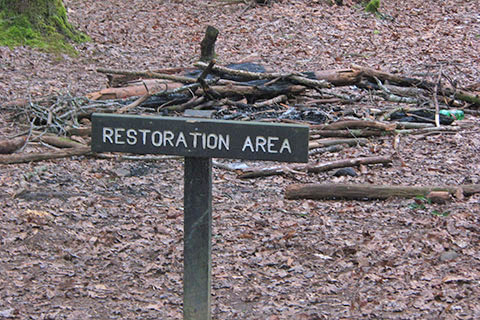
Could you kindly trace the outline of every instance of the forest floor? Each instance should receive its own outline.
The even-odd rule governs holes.
[[[480,319],[480,195],[451,199],[444,204],[418,203],[413,199],[393,198],[383,201],[284,200],[284,188],[294,183],[361,183],[410,186],[480,184],[480,129],[477,117],[468,113],[465,120],[455,123],[462,129],[453,134],[407,135],[394,143],[392,137],[371,138],[367,144],[311,157],[311,161],[327,161],[368,156],[395,156],[392,166],[364,165],[355,177],[334,177],[331,172],[288,175],[239,180],[234,172],[213,169],[213,242],[212,315],[216,319]],[[228,4],[218,1],[65,0],[70,20],[93,38],[91,42],[78,45],[76,57],[51,54],[24,47],[14,48],[0,47],[0,104],[20,98],[60,95],[81,96],[105,87],[105,76],[94,71],[99,67],[140,71],[191,65],[199,56],[199,45],[207,25],[215,25],[220,31],[216,49],[219,64],[253,60],[277,71],[309,71],[344,68],[357,64],[405,75],[435,78],[440,71],[460,87],[480,82],[480,3],[476,0],[383,0],[380,10],[388,19],[376,18],[355,5],[331,6],[322,0],[274,1],[266,6],[247,7],[245,3]],[[157,162],[108,160],[84,156],[24,164],[0,165],[0,319],[182,319],[183,227],[183,161],[173,160]],[[0,138],[9,137],[21,132],[10,108],[0,109]],[[46,147],[32,143],[23,152],[43,151]]]

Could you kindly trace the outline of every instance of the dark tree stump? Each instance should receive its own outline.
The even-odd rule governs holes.
[[[214,59],[215,57],[215,44],[217,37],[219,33],[219,30],[212,26],[208,26],[206,30],[204,38],[201,42],[200,47],[201,45],[201,54],[200,61],[207,62],[207,63]]]

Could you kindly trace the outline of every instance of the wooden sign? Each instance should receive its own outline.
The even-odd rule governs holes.
[[[183,314],[184,320],[211,320],[211,250],[212,216],[212,157],[225,158],[280,161],[287,162],[308,162],[308,143],[309,129],[305,126],[283,124],[214,120],[187,118],[94,114],[92,118],[92,152],[123,152],[143,154],[165,154],[185,156],[184,179],[184,253]]]
[[[308,127],[298,125],[218,120],[191,118],[153,117],[121,115],[93,114],[92,119],[92,151],[99,152],[123,152],[143,154],[158,154],[179,155],[187,157],[220,158],[261,160],[269,160],[287,162],[307,162],[308,154]]]

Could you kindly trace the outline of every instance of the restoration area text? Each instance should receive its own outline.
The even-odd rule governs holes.
[[[150,144],[155,147],[173,147],[177,148],[181,147],[191,149],[230,150],[230,134],[222,135],[224,134],[197,132],[181,132],[176,133],[170,130],[154,131],[147,129],[132,129],[103,127],[102,135],[103,143],[122,145],[122,144],[135,145],[140,144],[144,146]],[[289,139],[285,138],[281,142],[279,137],[271,136],[246,136],[242,144],[241,151],[259,152],[268,153],[292,153]]]
[[[123,152],[143,154],[166,154],[205,158],[219,158],[265,160],[292,162],[306,162],[308,158],[308,127],[289,124],[281,124],[189,118],[118,115],[101,114],[93,114],[92,119],[92,152]]]

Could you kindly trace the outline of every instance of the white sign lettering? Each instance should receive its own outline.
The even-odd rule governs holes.
[[[174,132],[170,130],[164,130],[132,129],[103,127],[102,134],[102,143],[120,145],[127,144],[132,146],[135,145],[146,145],[150,144],[155,147],[167,147],[180,148],[178,147],[209,150],[230,150],[230,134],[225,134],[194,132]],[[263,153],[268,153],[272,154],[279,153],[292,153],[292,151],[289,140],[285,139],[280,143],[280,138],[273,136],[246,136],[241,149],[242,152]]]
[[[285,152],[292,153],[288,139],[285,139],[279,149],[278,146],[279,137],[270,137],[259,136],[255,137],[252,143],[252,138],[249,136],[247,136],[244,141],[242,148],[242,152],[249,150],[250,152],[277,153],[281,153]]]
[[[132,129],[104,127],[102,133],[102,139],[103,143],[122,145],[126,143],[129,145],[145,145],[150,144],[156,147],[182,147],[187,148],[191,147],[195,149],[197,148],[215,150],[230,150],[230,135],[225,135],[213,133],[208,134],[199,132],[191,132],[186,135],[182,132],[175,133],[169,130],[159,131],[153,131],[145,129]]]
[[[308,152],[309,127],[290,124],[261,123],[246,121],[231,121],[208,119],[124,115],[92,114],[92,152],[126,152],[142,154],[157,154],[180,155],[185,157],[238,159],[255,160],[264,160],[288,162],[308,162]]]

